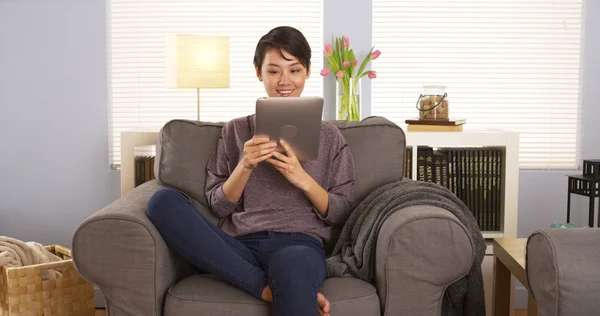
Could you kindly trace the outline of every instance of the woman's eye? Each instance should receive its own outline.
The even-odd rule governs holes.
[[[290,72],[294,73],[298,73],[302,71],[299,69],[292,69],[293,70]]]
[[[279,72],[275,70],[268,70],[268,73],[272,74],[276,74]]]

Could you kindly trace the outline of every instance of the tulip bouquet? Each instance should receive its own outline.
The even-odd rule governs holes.
[[[338,116],[338,120],[360,120],[358,92],[357,94],[356,88],[359,80],[366,75],[370,79],[376,78],[376,72],[372,70],[365,70],[369,61],[374,60],[380,56],[381,52],[372,48],[368,55],[364,58],[358,68],[359,62],[356,58],[353,50],[349,48],[350,41],[348,37],[341,36],[336,38],[332,37],[332,44],[325,44],[324,52],[327,67],[320,71],[321,76],[326,76],[333,72],[341,91],[339,103]]]

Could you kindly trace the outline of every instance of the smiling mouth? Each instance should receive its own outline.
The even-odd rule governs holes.
[[[281,89],[280,90],[276,90],[278,94],[282,97],[286,97],[291,95],[291,93],[295,90],[293,89],[289,89],[285,90]]]

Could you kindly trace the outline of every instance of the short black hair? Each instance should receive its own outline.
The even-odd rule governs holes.
[[[254,59],[254,66],[260,71],[267,51],[272,48],[277,48],[284,59],[289,60],[283,54],[282,49],[298,59],[301,64],[310,72],[311,48],[303,34],[295,28],[287,26],[281,26],[273,29],[263,36],[260,39],[256,47]]]

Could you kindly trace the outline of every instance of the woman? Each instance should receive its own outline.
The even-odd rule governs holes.
[[[221,221],[220,229],[204,218],[184,196],[173,190],[165,189],[156,192],[149,202],[148,215],[170,247],[193,265],[265,301],[273,302],[273,315],[329,315],[330,307],[328,300],[318,291],[326,276],[323,240],[330,240],[331,226],[341,226],[348,217],[354,198],[354,165],[349,147],[338,129],[327,121],[322,123],[318,159],[300,163],[287,143],[279,140],[285,152],[276,151],[277,140],[254,135],[254,114],[229,121],[223,128],[217,147],[207,165],[206,195],[211,210]],[[300,96],[310,73],[311,49],[302,33],[292,27],[277,27],[262,37],[256,47],[254,62],[257,78],[263,82],[268,97]]]

